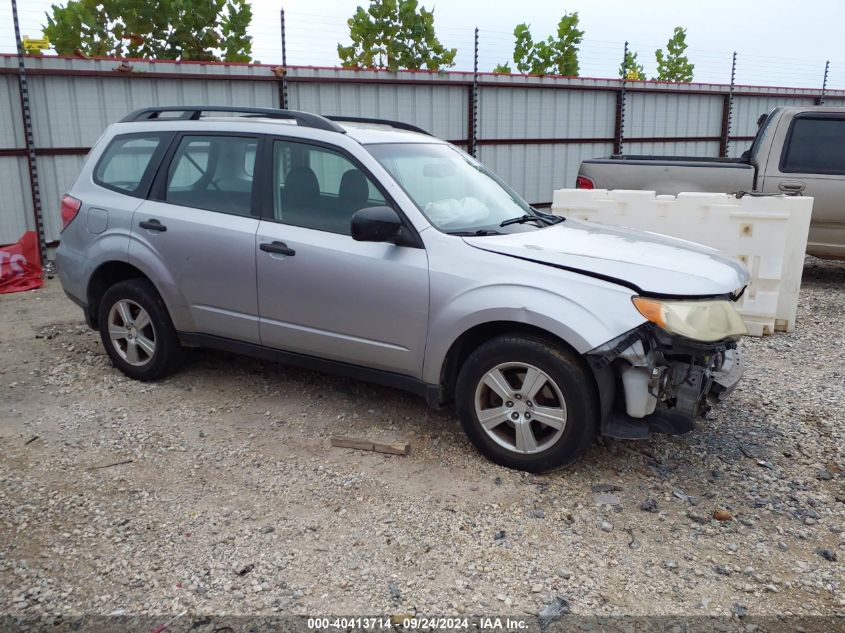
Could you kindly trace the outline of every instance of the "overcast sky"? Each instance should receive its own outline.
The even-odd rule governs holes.
[[[688,28],[689,58],[696,64],[695,81],[729,82],[731,51],[739,51],[737,83],[814,87],[821,86],[825,60],[831,60],[830,87],[845,88],[845,46],[841,30],[845,20],[845,0],[807,0],[803,2],[780,0],[573,0],[568,2],[465,0],[439,0],[435,3],[420,2],[429,9],[434,5],[437,33],[445,45],[458,48],[457,69],[472,69],[473,27],[480,27],[480,71],[490,71],[497,63],[511,60],[514,26],[522,21],[530,24],[536,40],[551,34],[564,10],[578,11],[586,34],[580,55],[582,76],[616,76],[621,59],[624,40],[628,40],[651,76],[654,71],[654,49],[664,46],[676,25]],[[285,0],[287,35],[289,64],[337,66],[336,43],[346,41],[348,29],[345,23],[361,0]],[[254,57],[264,63],[279,63],[281,54],[279,39],[279,3],[262,0],[253,0]],[[51,0],[19,0],[22,33],[37,37]],[[14,52],[10,0],[0,0],[0,52]]]

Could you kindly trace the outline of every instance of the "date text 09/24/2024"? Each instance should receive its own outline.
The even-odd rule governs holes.
[[[528,628],[524,620],[507,618],[491,617],[470,618],[462,617],[416,617],[392,616],[390,617],[359,617],[309,618],[307,624],[308,628],[314,630],[330,630],[334,629],[347,630],[370,630],[391,629],[395,627],[407,630],[466,630],[470,628],[477,630],[520,630]]]

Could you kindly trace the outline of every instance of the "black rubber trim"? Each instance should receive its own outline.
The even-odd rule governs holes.
[[[650,323],[645,323],[618,337],[617,342],[613,347],[603,352],[598,352],[592,350],[585,353],[585,357],[589,365],[594,372],[599,372],[607,367],[625,350],[638,341],[646,341],[649,335],[649,331],[656,326]]]
[[[598,393],[598,402],[600,413],[600,429],[602,434],[604,434],[605,429],[610,422],[617,399],[618,383],[620,379],[615,370],[608,365],[601,368],[596,368],[590,362],[590,368],[595,381]],[[591,361],[588,356],[588,363]]]
[[[82,309],[87,326],[92,329],[97,329],[96,322],[88,304],[83,300],[77,297],[66,290],[63,289],[66,296],[75,304]]]
[[[360,380],[406,391],[425,398],[430,405],[436,398],[432,395],[436,389],[439,393],[439,385],[431,385],[411,376],[315,357],[207,334],[179,332],[178,336],[181,344],[187,347],[204,347],[235,353],[329,374]]]
[[[609,418],[607,425],[602,428],[602,435],[616,439],[631,440],[640,440],[647,439],[654,434],[681,435],[692,431],[695,427],[695,419],[691,416],[666,409],[658,408],[655,412],[642,418],[634,418],[621,411],[615,411]]]
[[[70,300],[79,307],[85,311],[87,311],[88,306],[83,300],[75,296],[65,289],[63,289],[66,296]]]

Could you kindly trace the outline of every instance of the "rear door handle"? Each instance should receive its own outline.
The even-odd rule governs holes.
[[[798,181],[787,181],[779,183],[779,190],[786,192],[792,192],[792,193],[804,191],[805,187],[805,183]]]
[[[153,231],[164,232],[168,229],[166,226],[162,224],[156,219],[151,219],[147,221],[142,221],[138,224],[141,228]]]
[[[259,247],[261,251],[289,256],[295,256],[295,250],[288,247],[284,242],[278,241],[274,241],[269,243],[261,243]]]

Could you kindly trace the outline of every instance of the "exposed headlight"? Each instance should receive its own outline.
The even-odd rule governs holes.
[[[714,342],[747,334],[747,330],[742,319],[729,300],[664,300],[638,296],[631,299],[638,311],[649,321],[670,333],[703,342]]]

